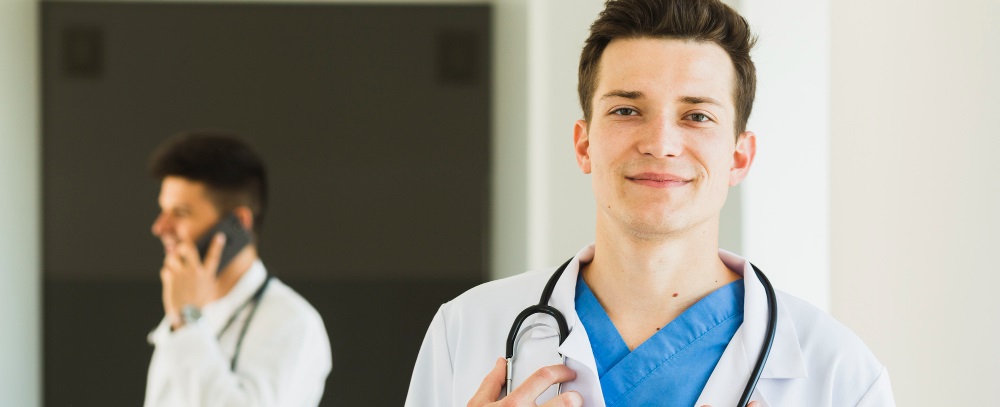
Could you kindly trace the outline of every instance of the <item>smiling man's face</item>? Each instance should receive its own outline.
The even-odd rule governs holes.
[[[732,63],[723,49],[714,43],[655,38],[615,39],[605,49],[600,61],[590,123],[578,120],[575,130],[577,160],[583,172],[592,174],[592,181],[598,212],[598,228],[618,227],[637,237],[648,238],[678,234],[704,227],[718,227],[718,218],[730,186],[736,185],[745,177],[753,158],[755,138],[748,131],[735,137],[733,90],[735,73]]]
[[[220,212],[209,198],[207,187],[204,183],[190,180],[176,176],[167,176],[162,180],[160,194],[158,199],[161,210],[151,228],[152,233],[161,240],[165,252],[169,254],[174,250],[179,242],[186,241],[194,242],[200,238],[220,220]]]

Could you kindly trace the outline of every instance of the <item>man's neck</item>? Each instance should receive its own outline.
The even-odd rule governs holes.
[[[239,252],[225,267],[218,275],[216,286],[216,294],[214,300],[220,299],[227,295],[258,259],[258,255],[254,246],[250,245]]]
[[[702,298],[719,288],[741,277],[727,268],[718,256],[717,228],[710,224],[678,235],[659,238],[637,237],[627,233],[611,233],[599,224],[593,262],[583,266],[582,273],[584,279],[606,311],[628,346],[633,349]]]

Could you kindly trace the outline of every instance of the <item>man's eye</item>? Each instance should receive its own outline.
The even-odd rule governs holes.
[[[711,120],[707,115],[699,113],[694,113],[687,116],[692,120],[698,122],[707,122]]]
[[[612,111],[612,114],[617,115],[628,116],[637,115],[637,111],[631,108],[626,108],[622,107],[624,108],[619,108]]]

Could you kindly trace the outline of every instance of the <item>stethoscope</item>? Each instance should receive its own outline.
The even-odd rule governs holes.
[[[220,339],[235,321],[240,314],[249,306],[251,308],[239,334],[235,347],[234,353],[231,362],[231,371],[235,372],[238,358],[241,348],[241,346],[249,326],[257,310],[259,302],[273,277],[267,273],[265,280],[249,299],[234,312],[217,336]]]
[[[558,326],[559,346],[567,339],[569,330],[567,322],[562,313],[555,308],[548,305],[550,298],[557,282],[566,268],[574,258],[570,258],[555,271],[544,287],[539,303],[523,310],[516,318],[507,338],[505,358],[507,363],[506,376],[506,394],[509,395],[512,390],[512,385],[514,350],[517,334],[520,330],[523,323],[529,316],[540,313],[552,316],[555,320]],[[776,330],[777,308],[775,291],[766,276],[755,265],[750,264],[764,287],[768,305],[769,315],[764,342],[747,384],[736,407],[745,407],[749,402],[751,396],[762,373],[774,340]],[[557,387],[557,394],[561,393],[561,382]],[[560,353],[563,365],[566,357]]]

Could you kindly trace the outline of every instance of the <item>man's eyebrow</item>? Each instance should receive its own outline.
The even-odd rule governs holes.
[[[618,97],[633,100],[644,98],[644,94],[640,91],[613,90],[602,95],[601,100],[608,98],[614,97]]]
[[[680,102],[688,104],[713,104],[722,107],[724,107],[722,103],[714,98],[701,96],[683,96],[678,99]]]

